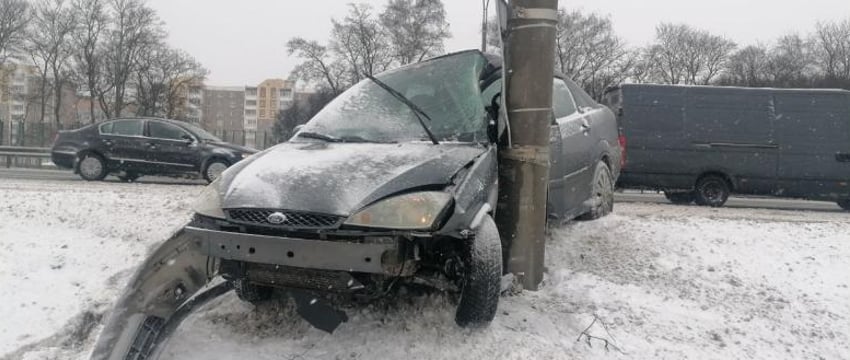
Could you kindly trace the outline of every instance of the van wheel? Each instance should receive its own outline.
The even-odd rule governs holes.
[[[850,199],[848,199],[844,200],[838,201],[838,205],[843,209],[847,211],[850,211]]]
[[[583,221],[599,219],[613,212],[614,204],[614,186],[610,169],[605,162],[600,161],[597,165],[594,173],[591,202],[593,206],[589,212],[577,218]]]
[[[78,165],[78,170],[79,174],[84,180],[91,181],[101,181],[107,176],[108,172],[105,161],[101,156],[94,154],[86,154],[82,156]]]
[[[664,194],[667,199],[672,203],[678,205],[686,205],[690,204],[695,201],[695,196],[693,192],[669,192],[665,191]]]
[[[240,300],[254,304],[261,303],[270,300],[273,294],[273,288],[252,284],[246,280],[242,279],[232,280],[233,287],[237,296]]]
[[[696,203],[702,206],[721,207],[725,204],[729,197],[731,191],[729,183],[723,177],[712,175],[701,178],[697,183],[695,193],[695,199]]]
[[[501,240],[495,223],[491,216],[486,216],[476,235],[469,246],[461,289],[461,296],[456,312],[455,322],[462,327],[486,327],[495,317],[499,301],[502,271],[502,257]]]

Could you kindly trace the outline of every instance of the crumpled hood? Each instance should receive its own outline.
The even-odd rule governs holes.
[[[448,185],[459,170],[487,150],[483,146],[446,144],[436,145],[422,143],[396,144],[339,144],[317,143],[285,143],[256,155],[233,166],[223,174],[221,186],[223,209],[242,208],[279,209],[348,216],[365,206],[383,198],[409,189],[430,186]]]

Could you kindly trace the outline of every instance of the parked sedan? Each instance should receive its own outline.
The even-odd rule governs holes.
[[[88,126],[77,130],[60,132],[54,142],[52,150],[52,160],[59,167],[73,170],[86,180],[99,181],[111,174],[117,175],[122,181],[132,181],[143,175],[186,176],[201,177],[211,182],[218,178],[228,167],[255,153],[257,150],[226,143],[198,127],[185,122],[153,118],[123,118]]]

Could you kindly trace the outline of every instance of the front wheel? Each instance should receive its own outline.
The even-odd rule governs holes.
[[[588,220],[595,220],[603,217],[613,212],[614,204],[614,184],[610,169],[605,162],[600,161],[595,169],[593,181],[591,203],[591,210],[587,213],[579,217],[579,220],[587,221]]]
[[[486,216],[469,247],[463,281],[460,300],[456,312],[456,323],[462,327],[485,327],[495,318],[499,301],[502,271],[502,257],[501,240],[495,223],[490,216]]]
[[[696,203],[703,206],[716,207],[722,207],[727,201],[731,192],[731,188],[728,182],[722,177],[713,175],[709,175],[700,179],[696,184],[695,199]]]
[[[211,183],[220,177],[225,170],[230,166],[226,161],[217,159],[209,162],[206,166],[204,170],[203,177],[207,182]]]
[[[837,202],[838,204],[843,210],[850,211],[850,199],[845,199],[847,200],[841,200]]]
[[[78,167],[79,174],[84,180],[91,181],[101,181],[106,177],[108,173],[105,160],[101,156],[94,154],[86,154],[81,157]]]

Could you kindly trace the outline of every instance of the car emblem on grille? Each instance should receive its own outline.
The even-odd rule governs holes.
[[[286,215],[280,212],[276,212],[271,214],[267,217],[268,222],[271,224],[275,225],[279,225],[285,223],[288,219]]]

